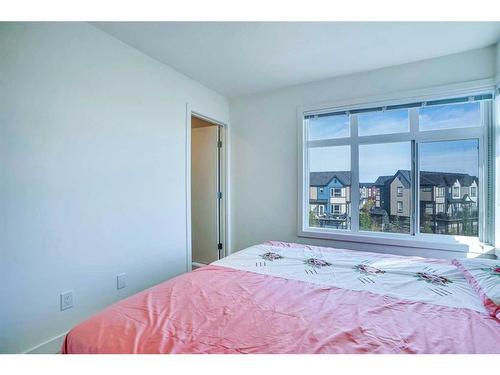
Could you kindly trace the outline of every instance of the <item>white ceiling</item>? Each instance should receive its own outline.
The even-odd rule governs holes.
[[[437,57],[491,45],[500,39],[500,22],[440,22],[436,23],[422,22],[375,23],[365,22],[348,23],[344,22],[289,22],[285,23],[237,22],[100,22],[91,24],[225,96],[232,97],[363,71]]]

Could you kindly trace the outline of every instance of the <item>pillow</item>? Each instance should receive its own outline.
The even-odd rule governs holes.
[[[492,317],[493,316],[500,320],[500,260],[495,260],[479,258],[475,258],[473,259],[454,259],[453,264],[459,268],[470,284],[480,296],[485,307]]]

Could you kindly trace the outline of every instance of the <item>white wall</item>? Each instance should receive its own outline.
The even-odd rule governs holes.
[[[319,245],[353,247],[352,243],[314,240],[297,237],[297,163],[298,153],[296,108],[327,102],[395,93],[411,90],[495,77],[495,47],[490,47],[460,54],[382,69],[291,87],[270,92],[230,99],[231,121],[231,146],[233,151],[231,158],[231,234],[233,251],[270,239],[310,243]],[[358,249],[373,251],[388,251],[374,245],[356,245]],[[446,257],[455,256],[452,252],[429,251],[425,255]],[[398,249],[405,254],[420,254],[415,248]]]
[[[224,122],[228,121],[228,102],[223,97],[137,51],[88,24],[78,23],[30,23],[12,24],[2,23],[0,27],[0,296],[0,352],[22,352],[69,329],[75,324],[114,301],[186,271],[185,121],[186,101],[194,110]],[[59,292],[74,289],[75,308],[59,312]],[[116,273],[128,274],[128,288],[116,291]]]

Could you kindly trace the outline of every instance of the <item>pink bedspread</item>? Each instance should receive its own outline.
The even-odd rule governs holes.
[[[471,309],[443,306],[396,298],[364,291],[351,290],[240,270],[229,267],[211,265],[180,276],[119,302],[80,324],[68,333],[62,348],[63,353],[500,353],[500,322],[485,313]]]

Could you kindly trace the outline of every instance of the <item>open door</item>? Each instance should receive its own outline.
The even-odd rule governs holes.
[[[223,143],[223,127],[219,125],[192,115],[191,122],[191,236],[192,262],[194,267],[210,263],[224,257],[223,234],[223,211],[222,171],[223,155],[222,151]]]

